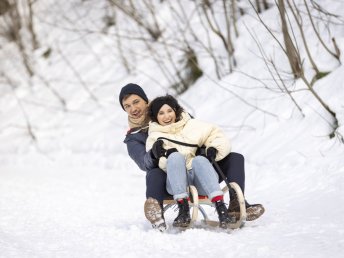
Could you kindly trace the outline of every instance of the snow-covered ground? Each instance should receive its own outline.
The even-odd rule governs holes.
[[[75,62],[84,80],[103,86],[92,89],[99,101],[95,103],[85,92],[71,85],[79,83],[57,53],[48,60],[41,59],[38,64],[47,76],[58,86],[67,86],[58,88],[67,101],[66,112],[37,77],[33,79],[34,87],[18,87],[14,91],[5,86],[0,99],[0,254],[0,258],[53,257],[61,258],[80,257],[319,257],[341,257],[344,249],[344,144],[336,137],[329,139],[331,117],[308,92],[301,91],[293,95],[302,106],[305,118],[296,110],[288,96],[264,89],[260,83],[242,74],[243,70],[264,79],[268,74],[261,60],[251,51],[258,50],[245,28],[253,28],[269,52],[276,52],[276,59],[283,63],[268,33],[251,16],[241,20],[241,35],[237,42],[238,67],[236,72],[216,82],[208,73],[178,99],[185,103],[196,117],[219,124],[232,141],[234,151],[244,153],[246,160],[246,197],[249,202],[263,204],[267,212],[258,220],[246,223],[245,227],[228,233],[218,229],[196,228],[180,232],[171,228],[165,233],[155,232],[144,217],[143,206],[145,199],[145,175],[127,155],[125,146],[122,142],[127,128],[126,115],[120,107],[117,98],[121,86],[129,82],[140,83],[151,98],[165,93],[167,89],[156,84],[161,75],[149,69],[151,64],[142,59],[138,69],[155,75],[155,82],[141,74],[127,76],[109,53],[110,39],[89,35],[82,41],[61,39],[55,42],[61,35],[61,30],[52,30],[50,36],[56,45],[65,44],[61,51]],[[319,44],[313,43],[317,61],[324,70],[329,69],[331,73],[316,83],[314,87],[336,113],[339,121],[339,132],[344,135],[344,92],[343,87],[344,67],[326,55]],[[38,138],[36,144],[31,140],[25,128],[25,119],[18,103],[18,98],[34,126],[33,130]],[[344,4],[339,1],[323,1],[327,9],[343,16]],[[343,25],[331,27],[340,48],[344,54],[344,32]],[[276,7],[264,13],[264,18],[272,27],[276,22]],[[233,91],[243,97],[251,106],[234,96]],[[103,58],[95,66],[92,55]],[[174,218],[172,212],[166,215],[170,225]],[[9,45],[2,49],[1,55],[13,48]],[[89,55],[89,49],[92,44],[93,53]],[[21,84],[22,78],[15,78]]]
[[[31,165],[1,166],[0,201],[0,257],[172,257],[187,257],[191,255],[205,257],[340,257],[343,250],[344,242],[343,196],[343,181],[344,165],[339,153],[332,153],[324,157],[319,156],[309,159],[302,157],[293,157],[290,161],[267,164],[247,163],[247,195],[250,200],[265,204],[266,212],[258,221],[248,222],[244,228],[227,233],[216,229],[192,229],[182,232],[178,232],[172,229],[165,233],[154,232],[143,216],[144,191],[144,176],[125,156],[114,154],[116,163],[110,170],[100,166],[87,167],[87,166]],[[167,218],[170,224],[173,219],[172,215]]]

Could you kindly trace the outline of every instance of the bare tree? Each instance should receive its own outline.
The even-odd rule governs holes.
[[[24,118],[25,122],[25,126],[27,130],[28,134],[32,140],[36,143],[37,139],[37,137],[33,129],[33,127],[30,121],[30,119],[28,113],[27,113],[25,108],[22,103],[20,98],[17,95],[15,89],[15,84],[11,79],[10,77],[3,73],[1,73],[1,77],[5,78],[7,82],[7,84],[11,87],[13,95],[17,102],[21,112]]]
[[[294,0],[293,1],[293,5],[291,4],[289,0],[287,0],[288,5],[293,15],[300,32],[301,38],[308,58],[313,68],[316,73],[316,77],[320,72],[314,60],[311,53],[304,33],[303,27],[303,23],[302,16],[299,9],[297,7]]]
[[[20,31],[22,27],[22,16],[19,11],[19,7],[17,1],[8,1],[10,6],[7,12],[3,16],[3,21],[1,25],[2,34],[7,36],[7,39],[15,42],[21,55],[23,64],[29,76],[32,77],[34,74],[34,70],[30,58],[30,56],[26,47],[23,39],[21,35]]]
[[[147,10],[151,15],[151,17],[155,17],[155,12],[154,7],[149,1],[145,0],[143,1],[144,5],[139,8],[138,9],[133,1],[133,0],[124,1],[118,0],[109,0],[110,2],[126,15],[132,19],[138,26],[146,30],[153,39],[156,40],[161,36],[161,28],[160,30],[159,25],[155,19],[153,24],[151,24],[145,19],[144,18],[145,16],[140,12],[143,12]],[[138,2],[135,3],[138,4]]]
[[[314,23],[312,15],[308,6],[307,2],[304,0],[304,2],[309,18],[312,25],[313,31],[314,29],[315,34],[319,40],[321,44],[325,49],[325,50],[338,60],[340,63],[340,51],[338,51],[339,49],[334,38],[332,38],[332,41],[334,45],[335,51],[331,51],[324,42],[321,37],[320,34],[316,28]]]
[[[81,75],[77,70],[74,65],[70,62],[69,58],[64,54],[62,50],[61,50],[58,46],[57,51],[60,55],[66,64],[70,69],[73,73],[80,83],[84,90],[84,91],[88,93],[89,97],[97,103],[98,103],[98,99],[97,98],[89,88],[87,84],[88,83],[85,83]]]
[[[280,47],[285,54],[288,59],[295,79],[299,78],[303,81],[306,88],[311,94],[320,104],[331,116],[333,120],[332,124],[331,122],[332,131],[329,136],[332,137],[336,135],[340,135],[337,131],[339,125],[338,120],[336,114],[314,89],[313,85],[315,81],[314,79],[310,81],[306,78],[301,62],[301,55],[299,51],[296,47],[288,31],[288,25],[286,17],[286,10],[283,0],[279,0],[275,3],[278,7],[281,18],[281,28],[283,36],[284,42],[284,46],[277,38],[272,31],[265,23],[261,18],[258,12],[254,7],[254,6],[250,0],[251,5],[254,9],[260,21]],[[298,25],[301,26],[300,30],[302,35],[303,31],[302,24],[298,18],[297,12],[299,11],[295,10],[294,16]],[[272,64],[277,74],[279,74],[278,69],[272,60],[269,60],[269,63]],[[304,43],[307,50],[307,43],[304,38]],[[340,136],[342,142],[344,137]],[[310,53],[308,53],[308,57],[311,57]],[[287,93],[290,94],[290,92]]]
[[[290,98],[292,102],[303,117],[305,116],[300,105],[295,99],[293,96],[293,91],[289,89],[286,83],[284,78],[281,75],[281,73],[275,64],[274,60],[271,58],[269,58],[265,52],[263,47],[257,38],[253,33],[253,32],[249,31],[250,35],[257,45],[265,65],[269,73],[275,84],[281,92],[286,93],[289,98]],[[256,79],[261,82],[261,80],[256,78],[254,79]]]
[[[219,37],[227,53],[227,59],[230,73],[231,71],[232,73],[233,69],[233,66],[237,65],[236,64],[236,63],[234,55],[234,48],[231,36],[231,30],[227,11],[225,8],[224,10],[224,14],[226,23],[226,33],[222,32],[218,23],[215,12],[213,6],[213,4],[208,1],[205,0],[201,5],[202,10],[205,17],[208,23],[210,30],[218,37]],[[223,5],[224,8],[226,7],[226,0],[222,1]]]
[[[295,46],[293,41],[292,40],[288,30],[288,25],[286,19],[286,11],[284,3],[284,0],[278,0],[278,9],[280,14],[282,31],[285,47],[285,51],[294,76],[294,78],[298,78],[301,76],[302,70],[302,66],[300,56],[300,54]]]
[[[200,69],[197,56],[195,52],[191,47],[192,46],[188,46],[188,48],[184,55],[183,62],[184,65],[178,73],[180,77],[180,82],[172,86],[177,92],[179,94],[183,93],[203,75],[203,71]]]
[[[28,10],[29,11],[27,20],[28,24],[28,28],[31,35],[32,46],[33,50],[38,49],[39,47],[39,43],[36,35],[34,23],[34,16],[33,5],[36,0],[27,0]]]
[[[235,36],[237,37],[239,36],[239,32],[237,26],[237,10],[238,12],[237,5],[237,0],[231,0],[230,4],[231,16],[231,17],[233,21],[233,29],[234,27]]]
[[[0,15],[2,15],[9,11],[10,7],[10,4],[8,0],[1,0],[0,3]]]
[[[328,43],[320,32],[317,22],[322,23],[321,19],[314,16],[314,12],[321,13],[321,17],[331,15],[313,1],[303,6],[306,11],[302,12],[293,0],[274,0],[280,14],[281,32],[272,31],[265,23],[260,14],[274,3],[266,0],[250,0],[248,5],[245,0],[226,0],[170,1],[146,0],[139,1],[129,0],[104,0],[107,4],[101,24],[95,25],[98,21],[88,26],[83,11],[87,11],[92,1],[79,1],[77,6],[75,1],[71,5],[75,10],[75,16],[64,13],[59,16],[61,23],[48,21],[50,26],[57,27],[73,32],[81,38],[88,55],[94,54],[96,61],[102,62],[101,58],[87,40],[88,35],[98,34],[110,44],[106,46],[111,54],[115,56],[118,63],[125,68],[128,74],[143,73],[158,85],[162,83],[155,80],[154,75],[144,71],[137,64],[141,57],[150,60],[166,80],[167,87],[173,87],[176,94],[184,92],[200,78],[205,75],[209,80],[216,78],[220,80],[229,73],[234,71],[236,64],[235,47],[236,39],[240,33],[237,23],[239,14],[256,12],[258,18],[276,42],[288,61],[291,68],[285,73],[281,70],[276,61],[265,53],[257,38],[255,40],[259,48],[260,54],[268,70],[270,79],[274,84],[266,87],[270,90],[286,94],[296,108],[303,114],[302,107],[294,97],[293,86],[298,78],[304,82],[305,88],[330,114],[333,118],[333,133],[337,134],[338,121],[335,114],[328,104],[317,93],[313,87],[316,80],[326,74],[320,70],[306,36],[305,21],[310,21],[315,34],[326,50],[335,58],[339,60],[340,50],[333,36],[332,43]],[[45,78],[41,72],[35,72],[39,68],[34,66],[32,51],[41,45],[44,46],[44,38],[41,43],[35,32],[35,22],[43,18],[35,15],[36,0],[1,0],[0,34],[5,34],[17,44],[27,74],[43,83],[59,101],[66,111],[66,99],[60,96],[58,89],[54,83]],[[47,56],[50,52],[61,58],[63,62],[77,80],[76,85],[84,90],[93,101],[99,102],[88,82],[73,62],[72,58],[58,41],[55,47],[48,47]],[[256,110],[269,113],[244,99],[231,89],[225,88],[231,94]],[[308,60],[315,73],[313,80],[305,77],[303,66],[308,65]],[[26,35],[31,35],[30,42],[24,42],[20,30],[26,29]],[[160,11],[160,7],[169,8],[171,17],[166,18]],[[295,36],[295,31],[300,32],[301,40]],[[56,2],[53,6],[58,9],[63,7]],[[200,57],[208,63],[200,62]],[[84,4],[85,10],[79,7]],[[268,113],[275,118],[276,114]],[[280,34],[284,39],[279,39]]]
[[[2,19],[0,23],[0,35],[2,35],[11,41],[15,42],[18,48],[22,58],[22,62],[29,76],[32,77],[34,74],[34,67],[32,57],[32,51],[39,47],[37,36],[34,27],[34,13],[32,7],[35,1],[33,0],[16,1],[14,0],[1,0],[0,5],[1,9]],[[27,44],[24,39],[20,30],[24,30],[28,31],[31,36],[31,44]]]

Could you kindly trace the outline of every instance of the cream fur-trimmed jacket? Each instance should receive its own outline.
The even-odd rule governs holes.
[[[231,145],[229,140],[225,135],[220,128],[212,124],[195,119],[191,119],[190,115],[184,112],[181,115],[181,119],[177,122],[169,125],[163,126],[155,122],[150,122],[149,127],[148,136],[146,144],[146,150],[149,151],[160,136],[170,139],[190,144],[195,144],[200,147],[204,145],[206,148],[213,147],[217,150],[216,161],[221,160],[229,154],[231,150]],[[166,150],[168,149],[175,148],[186,157],[186,166],[189,171],[192,167],[192,160],[195,156],[197,149],[196,147],[190,147],[174,143],[170,141],[163,139],[163,146]],[[166,157],[161,157],[159,161],[159,167],[166,172],[167,161]]]

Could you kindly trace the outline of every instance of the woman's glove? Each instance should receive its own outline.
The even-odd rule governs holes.
[[[163,156],[165,156],[166,151],[163,147],[163,141],[161,140],[159,140],[155,142],[152,147],[152,154],[155,159],[159,159]]]
[[[217,151],[214,147],[209,147],[206,152],[206,157],[207,157],[209,161],[211,161],[215,160]]]
[[[170,154],[175,153],[173,152],[177,152],[179,151],[175,148],[170,148],[172,149],[168,149],[166,152],[166,158],[168,158]]]

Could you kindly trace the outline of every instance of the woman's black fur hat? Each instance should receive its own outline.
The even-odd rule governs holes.
[[[157,116],[159,111],[164,104],[166,104],[170,106],[176,113],[176,121],[178,121],[183,110],[183,109],[179,104],[177,100],[172,96],[171,95],[168,95],[164,96],[158,97],[151,101],[148,110],[148,114],[150,117],[151,121],[156,122],[157,122]]]

